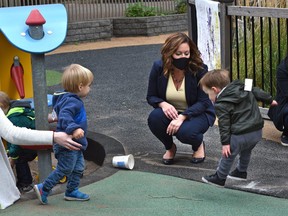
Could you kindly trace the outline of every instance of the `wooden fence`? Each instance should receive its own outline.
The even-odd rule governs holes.
[[[155,8],[156,11],[160,13],[169,13],[175,10],[175,6],[179,0],[0,0],[0,7],[26,6],[30,5],[49,4],[59,3],[64,4],[67,10],[68,15],[68,19],[70,23],[75,22],[87,21],[94,20],[98,18],[106,18],[125,17],[125,11],[129,5],[139,3],[143,4],[144,6],[151,7]]]

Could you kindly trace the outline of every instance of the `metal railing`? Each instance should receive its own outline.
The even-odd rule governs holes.
[[[164,13],[174,12],[177,0],[0,0],[0,7],[25,6],[31,5],[48,4],[60,3],[65,5],[68,15],[68,19],[70,23],[73,22],[86,21],[93,20],[99,18],[125,17],[125,12],[129,5],[139,3],[141,2],[144,6],[150,7],[154,7],[157,12]]]
[[[239,1],[227,0],[219,0],[220,33],[221,53],[221,67],[229,69],[232,79],[237,79],[252,78],[255,86],[260,87],[275,97],[276,92],[276,72],[277,66],[280,62],[288,53],[288,8],[258,7],[240,6],[234,4]],[[196,9],[194,0],[189,0],[189,34],[197,44],[197,19],[195,15]]]
[[[274,96],[276,93],[276,69],[281,60],[287,55],[288,34],[288,8],[274,8],[250,7],[228,6],[227,11],[227,15],[230,16],[232,26],[231,27],[231,32],[232,64],[233,77],[238,79],[248,77],[253,78],[254,84],[260,87]]]

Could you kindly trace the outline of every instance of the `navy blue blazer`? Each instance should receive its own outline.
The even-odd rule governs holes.
[[[277,87],[276,100],[279,104],[276,106],[270,106],[268,113],[268,115],[273,122],[275,126],[278,130],[283,131],[284,129],[284,118],[288,109],[288,87],[287,89],[288,83],[288,69],[287,71],[288,63],[288,58],[286,55],[286,58],[281,61],[277,68]]]
[[[214,107],[208,96],[201,88],[198,84],[199,81],[204,75],[207,72],[208,68],[204,63],[203,65],[203,69],[196,74],[189,73],[185,73],[185,91],[186,99],[188,107],[182,114],[187,116],[189,118],[205,113],[205,114],[211,127],[214,123],[215,119],[215,114]],[[149,80],[147,95],[146,99],[149,104],[154,108],[158,108],[158,104],[161,102],[166,101],[166,91],[168,82],[168,78],[165,77],[163,73],[163,68],[162,59],[154,62],[150,73]]]

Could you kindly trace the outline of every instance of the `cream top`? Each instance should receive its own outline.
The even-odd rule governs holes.
[[[166,92],[166,98],[169,103],[173,105],[178,112],[182,112],[187,109],[188,104],[187,106],[185,91],[185,76],[184,78],[181,85],[179,89],[177,90],[174,84],[171,74],[169,76]]]

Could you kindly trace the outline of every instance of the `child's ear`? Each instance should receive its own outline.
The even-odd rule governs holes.
[[[83,84],[81,82],[78,87],[79,91],[81,91],[83,86]]]
[[[218,88],[213,86],[211,89],[212,89],[215,94],[218,94],[221,90]]]

